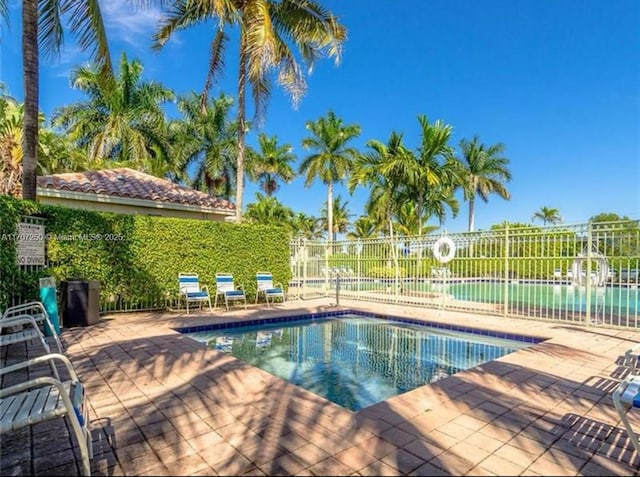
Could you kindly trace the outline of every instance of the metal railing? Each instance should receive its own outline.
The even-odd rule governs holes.
[[[300,240],[291,241],[292,278],[289,289],[290,298],[334,297],[339,270],[340,297],[349,299],[516,317],[555,320],[589,325],[605,325],[632,328],[639,328],[638,312],[640,308],[640,220],[631,220],[609,223],[591,223],[545,227],[508,227],[480,232],[338,241],[333,242]]]

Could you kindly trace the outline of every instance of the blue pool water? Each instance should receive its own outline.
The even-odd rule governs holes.
[[[402,284],[402,292],[407,295],[429,293],[448,294],[458,300],[475,302],[504,304],[506,290],[508,303],[511,308],[541,308],[549,310],[562,310],[568,312],[584,312],[587,307],[586,287],[557,282],[512,281],[506,288],[503,282],[482,279],[476,280],[453,280],[417,281],[405,280]],[[591,312],[597,312],[606,317],[611,324],[621,324],[619,318],[626,318],[637,321],[640,313],[640,289],[636,283],[625,286],[619,286],[610,283],[603,287],[593,288],[590,299]],[[367,280],[360,282],[355,279],[344,280],[341,285],[345,290],[379,291],[394,284],[390,280],[384,283]]]
[[[258,325],[187,332],[188,336],[326,398],[350,410],[357,410],[410,390],[529,346],[533,341],[528,342],[431,327],[389,319],[372,318],[355,314],[262,324]]]

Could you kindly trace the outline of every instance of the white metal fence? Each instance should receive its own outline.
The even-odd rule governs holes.
[[[480,232],[338,241],[334,242],[299,240],[291,241],[292,278],[288,295],[301,299],[322,296],[398,304],[517,317],[556,320],[593,325],[603,325],[638,328],[640,265],[640,220],[632,220],[608,223],[590,223],[568,226],[504,228]]]

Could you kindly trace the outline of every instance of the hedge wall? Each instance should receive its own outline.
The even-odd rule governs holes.
[[[172,218],[105,213],[38,204],[2,196],[0,200],[0,238],[5,237],[0,243],[0,310],[11,301],[11,296],[19,296],[23,300],[36,298],[39,292],[38,279],[43,276],[54,276],[58,282],[74,278],[100,280],[102,302],[124,301],[134,308],[136,303],[160,297],[169,300],[178,296],[177,277],[180,272],[199,273],[201,284],[208,284],[213,293],[216,272],[233,272],[236,283],[244,285],[249,301],[255,298],[256,287],[255,272],[264,270],[273,272],[274,281],[287,285],[290,279],[289,250],[289,234],[282,227],[251,224],[239,224]],[[21,272],[16,263],[16,242],[5,238],[16,233],[16,225],[24,214],[45,219],[47,257],[51,266],[35,272]]]

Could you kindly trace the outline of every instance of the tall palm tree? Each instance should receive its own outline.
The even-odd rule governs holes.
[[[68,20],[70,29],[75,35],[82,50],[89,50],[104,77],[112,76],[112,69],[106,33],[98,0],[50,0],[42,3],[37,0],[22,0],[22,45],[25,111],[24,115],[22,196],[26,199],[36,200],[37,161],[39,117],[39,76],[40,42],[46,53],[55,55],[59,53],[63,40],[63,18]],[[6,11],[7,3],[3,0],[0,10]]]
[[[229,120],[229,113],[234,101],[231,97],[221,94],[218,98],[211,100],[203,107],[201,95],[192,94],[178,99],[178,108],[184,118],[171,124],[171,130],[174,154],[181,167],[181,177],[185,178],[191,187],[207,192],[210,196],[220,196],[230,199],[235,191],[236,163],[235,159],[236,151],[235,141],[236,125]],[[192,168],[196,170],[191,177],[187,171]]]
[[[333,231],[333,185],[344,180],[349,173],[353,162],[358,154],[355,148],[349,147],[348,143],[360,134],[360,127],[354,124],[344,125],[342,119],[337,117],[333,111],[329,111],[326,117],[322,117],[315,121],[307,121],[306,127],[312,136],[302,139],[303,148],[316,151],[304,159],[300,165],[299,174],[305,174],[305,187],[309,187],[317,176],[327,187],[327,226],[328,240],[332,241]]]
[[[270,95],[273,73],[277,73],[276,80],[292,98],[294,105],[298,103],[306,89],[305,77],[291,47],[295,46],[309,71],[317,59],[326,56],[339,62],[342,44],[346,38],[346,30],[332,13],[312,0],[173,0],[172,6],[155,35],[155,46],[160,49],[175,31],[189,27],[199,22],[212,19],[216,22],[207,76],[204,89],[208,91],[213,79],[223,68],[223,53],[228,40],[227,30],[237,26],[239,33],[239,47],[237,133],[236,220],[241,221],[244,186],[245,154],[245,135],[248,130],[246,123],[245,99],[248,85],[250,86],[254,101],[256,118],[262,118]]]
[[[475,135],[471,141],[464,139],[460,140],[460,147],[463,159],[459,160],[462,168],[463,188],[464,197],[469,203],[469,212],[468,231],[474,231],[474,212],[475,200],[478,195],[486,203],[490,194],[495,193],[506,200],[510,199],[510,194],[503,182],[511,180],[511,174],[508,168],[509,159],[502,156],[505,147],[501,142],[488,147],[480,143],[479,137]]]
[[[538,219],[542,221],[543,225],[552,224],[554,225],[562,222],[562,218],[557,208],[551,208],[544,206],[540,210],[535,212],[532,217],[532,221]]]
[[[328,226],[328,207],[326,202],[321,212],[320,220],[324,228],[332,231],[331,236],[331,240],[335,241],[338,233],[345,233],[349,227],[351,214],[349,212],[348,207],[348,202],[343,200],[339,194],[332,203],[332,210],[331,215],[333,219],[332,226],[330,229]]]
[[[278,180],[288,183],[296,176],[290,163],[296,161],[296,157],[292,152],[290,144],[278,145],[276,136],[269,137],[262,132],[258,137],[258,150],[249,155],[250,160],[249,162],[248,173],[251,179],[258,182],[261,188],[267,196],[271,196],[276,192],[279,187]]]
[[[88,100],[65,106],[57,110],[53,117],[54,124],[65,128],[67,133],[81,146],[86,147],[89,159],[107,162],[112,161],[119,165],[127,165],[151,173],[159,171],[150,170],[151,159],[158,155],[168,162],[171,156],[167,139],[165,135],[165,115],[161,105],[174,99],[173,92],[156,81],[142,81],[142,64],[137,60],[128,61],[125,53],[122,53],[117,78],[105,77],[97,66],[84,66],[74,69],[71,75],[72,87],[83,92],[88,96]]]
[[[448,196],[453,195],[452,190],[454,184],[458,181],[457,170],[452,160],[454,152],[449,143],[453,128],[439,119],[431,124],[424,115],[418,115],[421,143],[416,153],[403,154],[397,156],[389,162],[389,166],[396,167],[400,175],[405,177],[405,194],[407,199],[415,202],[413,209],[416,216],[416,231],[421,236],[424,224],[424,220],[434,213],[438,213],[443,204],[433,204],[434,198],[441,197],[445,205],[449,203]],[[427,206],[435,206],[437,210],[433,211],[428,209]]]
[[[403,167],[388,165],[410,163],[411,152],[404,146],[402,134],[392,132],[386,144],[376,140],[371,140],[367,142],[368,151],[357,156],[347,183],[349,192],[353,192],[358,185],[371,188],[370,196],[365,206],[367,214],[375,219],[382,229],[388,225],[390,235],[393,239],[393,218],[403,199],[400,194],[406,188],[406,175]]]

